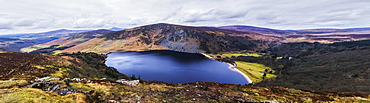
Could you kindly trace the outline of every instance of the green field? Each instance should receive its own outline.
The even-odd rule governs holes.
[[[51,55],[56,55],[62,53],[64,53],[60,50],[56,50],[52,52],[54,53]]]
[[[228,54],[222,54],[223,56],[230,57],[235,56],[233,57],[244,56],[248,56],[257,57],[261,57],[262,55],[261,54],[253,53],[230,53]]]
[[[22,48],[21,51],[24,52],[31,52],[37,50],[36,48],[28,47],[24,48]]]
[[[22,52],[30,52],[40,49],[50,47],[50,45],[33,45],[35,46],[26,47],[21,49]]]
[[[257,83],[263,81],[264,79],[268,79],[277,77],[278,76],[272,73],[276,72],[271,69],[271,68],[264,65],[263,64],[253,63],[239,61],[235,61],[235,62],[237,65],[237,67],[236,68],[241,71],[245,74],[255,83]],[[266,74],[264,77],[265,72]]]

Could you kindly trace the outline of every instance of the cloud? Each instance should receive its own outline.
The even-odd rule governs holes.
[[[17,27],[29,26],[33,26],[35,24],[36,20],[26,19],[20,19],[18,20],[17,20],[11,25]]]
[[[0,29],[12,29],[11,22],[11,20],[3,18],[0,18]]]
[[[362,0],[311,0],[307,1],[287,0],[193,0],[149,0],[145,1],[129,0],[62,0],[58,1],[44,0],[0,0],[0,34],[37,30],[53,30],[61,28],[72,29],[92,29],[118,27],[126,28],[163,22],[183,25],[204,26],[246,25],[265,27],[269,27],[279,29],[293,29],[329,27],[338,27],[336,28],[370,26],[370,20],[370,1]]]

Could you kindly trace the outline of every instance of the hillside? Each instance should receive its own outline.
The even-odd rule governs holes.
[[[79,44],[87,41],[91,39],[102,35],[108,33],[112,32],[114,31],[103,29],[98,29],[100,30],[96,30],[79,33],[72,36],[65,37],[48,42],[43,44],[35,45],[21,49],[22,52],[40,53],[44,53],[53,52],[51,51],[57,52],[66,48],[72,47]]]
[[[11,37],[14,38],[30,38],[28,39],[34,38],[49,37],[64,37],[71,36],[75,34],[88,31],[89,30],[72,30],[62,29],[58,29],[60,30],[55,30],[46,32],[36,33],[21,34],[17,34],[14,36]]]
[[[240,51],[244,50],[253,51],[260,50],[265,48],[269,45],[271,41],[276,41],[280,39],[268,36],[261,35],[256,33],[243,32],[228,30],[214,28],[202,27],[193,27],[176,25],[160,23],[161,24],[156,24],[143,26],[116,32],[109,33],[98,37],[77,45],[73,47],[63,50],[63,52],[75,52],[79,51],[83,52],[87,52],[106,53],[110,52],[133,51],[156,50],[171,50],[183,52],[199,53],[202,52],[215,53],[219,52],[236,51]]]
[[[359,31],[351,30],[346,30],[338,32],[333,31],[333,32],[328,31],[318,32],[310,33],[312,32],[307,33],[301,31],[296,33],[303,33],[305,34],[301,34],[289,35],[285,37],[286,39],[281,42],[283,42],[287,43],[298,42],[312,42],[310,43],[317,42],[324,43],[328,44],[338,42],[350,41],[354,41],[365,40],[370,39],[370,31],[368,30],[357,30]]]
[[[340,59],[336,58],[336,55],[343,55],[338,58],[346,58],[343,54],[361,53],[355,56],[351,55],[351,59],[355,60],[355,67],[360,67],[368,62],[362,62],[360,60],[369,61],[366,57],[370,49],[356,49],[351,52],[344,51],[333,54],[322,60],[334,60],[332,61],[323,61],[329,64],[321,67],[320,61],[315,56],[301,57],[305,60],[313,61],[312,65],[305,64],[307,61],[294,60],[294,63],[303,63],[294,68],[295,64],[286,69],[285,67],[280,76],[273,81],[268,82],[271,83],[276,82],[276,84],[257,84],[262,86],[271,85],[281,85],[284,83],[296,83],[296,85],[285,85],[292,88],[286,88],[278,86],[270,87],[264,87],[228,84],[203,82],[176,84],[171,84],[153,81],[142,81],[138,86],[127,86],[112,80],[123,79],[133,79],[123,74],[118,73],[116,69],[106,66],[104,63],[106,56],[94,53],[86,53],[60,54],[58,56],[22,53],[12,53],[10,52],[0,53],[0,68],[4,68],[0,71],[1,78],[0,83],[0,101],[5,102],[112,102],[116,101],[123,102],[370,102],[369,94],[365,93],[351,93],[324,91],[317,91],[317,89],[322,90],[329,90],[327,88],[338,91],[345,91],[345,89],[360,90],[355,92],[363,92],[367,90],[364,84],[368,83],[367,78],[367,69],[361,68],[352,70],[345,67],[351,67],[349,63]],[[45,85],[35,86],[31,83],[37,83],[33,79],[47,76],[58,77],[62,79],[67,78],[88,78],[92,81],[80,81],[56,80],[48,82],[41,82]],[[337,76],[339,72],[334,72],[339,69],[329,69],[334,66],[329,63],[341,62],[338,66],[345,66],[340,70],[344,73],[355,73],[342,75],[348,79],[335,84],[339,88],[332,88],[331,83],[343,79],[341,76]],[[285,64],[287,60],[279,61],[274,59],[269,66],[274,65]],[[49,89],[55,89],[59,91],[74,92],[66,95],[63,95],[57,92]],[[319,84],[309,84],[301,79],[312,81]],[[333,79],[322,79],[322,77],[328,78],[331,74]],[[341,83],[352,82],[349,86]],[[319,77],[315,81],[308,78]],[[262,56],[259,61],[265,61]],[[107,80],[98,80],[102,78],[107,78]],[[311,75],[313,71],[309,70],[315,70],[314,75]],[[308,86],[314,90],[307,89]],[[365,87],[361,89],[355,89],[361,87]],[[363,55],[362,59],[359,55]],[[251,59],[257,61],[259,59]],[[365,71],[357,71],[362,69]],[[309,75],[302,75],[308,73]],[[309,68],[301,69],[305,67]],[[322,87],[323,89],[316,87]]]
[[[14,81],[0,81],[4,85],[0,85],[0,101],[5,102],[28,102],[26,103],[35,102],[37,103],[42,102],[66,102],[91,103],[100,102],[98,103],[107,102],[112,103],[121,102],[127,103],[138,102],[162,102],[181,103],[185,102],[187,103],[192,102],[199,103],[208,102],[232,103],[247,102],[245,103],[253,102],[273,103],[280,102],[313,102],[317,103],[338,102],[369,102],[369,95],[362,93],[351,93],[331,92],[293,89],[289,88],[275,87],[264,87],[248,86],[227,84],[211,83],[203,82],[179,84],[168,84],[154,81],[141,83],[137,86],[128,86],[115,82],[109,81],[105,81],[75,82],[73,81],[68,83],[61,81],[52,81],[48,83],[59,83],[63,90],[73,90],[78,93],[74,93],[65,95],[59,95],[51,91],[43,91],[42,88],[17,88],[28,84],[27,81],[21,80]]]
[[[307,42],[312,42],[310,43],[316,42],[329,44],[331,43],[349,41],[354,41],[365,40],[370,39],[370,30],[367,28],[358,28],[338,29],[316,29],[296,30],[281,30],[265,28],[260,27],[246,26],[221,26],[223,27],[218,27],[216,28],[231,30],[241,31],[246,32],[250,32],[259,33],[263,35],[267,35],[281,38],[282,39],[281,43],[286,43]]]
[[[332,45],[304,44],[307,46],[299,45],[292,46],[298,50],[295,51],[301,51],[301,53],[296,52],[292,51],[292,55],[288,52],[279,51],[276,55],[283,54],[287,56],[292,56],[294,59],[286,61],[288,62],[280,68],[275,69],[280,73],[276,79],[270,81],[266,81],[257,85],[266,86],[279,86],[295,88],[303,89],[324,90],[332,91],[349,92],[363,92],[370,93],[368,86],[370,82],[369,73],[369,64],[370,48],[367,46],[352,46],[348,45],[346,46],[343,42],[340,46]]]
[[[119,73],[113,68],[106,67],[103,63],[105,56],[93,53],[85,53],[63,54],[60,56],[20,53],[0,53],[1,61],[1,68],[4,68],[0,72],[1,77],[0,84],[0,102],[88,102],[112,102],[116,101],[123,102],[366,102],[370,101],[369,94],[363,93],[348,93],[310,90],[303,90],[280,87],[263,87],[240,85],[203,82],[176,84],[171,84],[155,81],[142,81],[136,86],[128,86],[111,80],[123,79],[121,78],[131,79],[131,78]],[[45,80],[41,82],[35,81],[34,78],[45,76],[59,77],[60,80]],[[75,77],[91,79],[86,81],[66,80],[61,80],[66,78],[77,78]],[[107,80],[102,79],[104,76]],[[34,85],[35,83],[41,85]]]
[[[286,35],[294,33],[293,31],[282,30],[272,29],[259,27],[249,26],[238,25],[234,26],[226,26],[216,27],[220,29],[233,30],[238,31],[249,32],[253,32],[262,34],[267,35],[271,35],[278,36],[278,37],[282,35]]]
[[[265,78],[262,83],[257,83],[256,86],[280,86],[300,89],[333,91],[348,92],[363,92],[370,93],[368,86],[370,82],[369,73],[369,61],[368,57],[370,56],[370,40],[363,40],[365,41],[345,42],[339,42],[331,44],[309,43],[305,42],[301,43],[285,43],[266,50],[264,54],[259,55],[245,54],[223,54],[223,56],[230,56],[221,58],[222,61],[233,61],[238,64],[241,61],[245,62],[262,64],[273,69],[276,72],[269,72],[277,76],[277,78],[268,78],[269,74],[267,69],[258,74],[259,73],[254,73],[253,75]],[[256,71],[251,68],[249,72]]]
[[[7,53],[0,53],[0,67],[1,69],[0,74],[0,78],[3,80],[12,79],[10,78],[21,79],[28,79],[26,80],[42,77],[48,76],[59,77],[77,77],[92,78],[90,79],[99,78],[119,78],[117,77],[128,78],[124,75],[117,72],[116,69],[105,66],[104,62],[105,60],[105,56],[97,54],[89,53],[83,53],[67,54],[63,56],[57,56],[34,54],[5,52]]]

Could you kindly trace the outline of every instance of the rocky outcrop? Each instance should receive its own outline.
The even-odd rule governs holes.
[[[64,95],[76,93],[83,93],[87,95],[91,95],[88,93],[87,93],[73,89],[69,84],[69,83],[74,82],[96,83],[105,84],[113,84],[115,83],[111,81],[106,79],[107,78],[103,78],[99,80],[91,80],[84,78],[72,78],[74,79],[66,78],[60,81],[60,78],[55,78],[48,76],[47,77],[39,78],[40,79],[35,79],[32,84],[25,86],[27,88],[37,88],[45,91],[49,91],[54,92],[60,95]],[[138,80],[133,80],[119,79],[114,82],[116,83],[129,86],[136,86],[138,85],[140,81]]]
[[[59,80],[59,78],[44,77],[45,78],[35,79],[36,82],[33,83],[25,87],[30,88],[37,88],[45,91],[49,91],[54,92],[60,95],[65,95],[75,93],[83,93],[83,92],[73,89],[69,86],[66,87],[61,85],[66,85],[60,82],[58,82]],[[64,80],[62,81],[69,81],[66,79]]]
[[[117,83],[119,83],[130,86],[137,86],[138,85],[140,81],[138,80],[133,80],[129,81],[131,80],[119,79],[121,80],[116,80]]]

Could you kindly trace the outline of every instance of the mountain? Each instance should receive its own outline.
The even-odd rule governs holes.
[[[226,26],[216,27],[220,29],[235,30],[237,31],[252,32],[264,34],[268,34],[272,35],[274,34],[285,35],[294,33],[292,31],[282,30],[272,29],[259,27],[249,26],[238,25],[234,26]]]
[[[148,25],[131,29],[111,28],[110,31],[116,31],[108,34],[108,32],[98,33],[99,34],[105,34],[107,35],[98,35],[86,37],[71,37],[71,36],[87,30],[67,30],[63,29],[59,30],[41,33],[22,34],[13,36],[3,36],[0,43],[0,50],[7,51],[22,52],[29,52],[44,48],[53,51],[58,50],[58,52],[71,52],[84,51],[104,53],[124,51],[163,50],[161,49],[196,53],[203,52],[215,53],[218,52],[243,51],[257,51],[275,44],[284,43],[307,42],[331,43],[349,41],[357,41],[370,39],[370,30],[367,28],[330,29],[317,29],[295,30],[281,30],[258,27],[237,25],[235,26],[209,27],[194,27],[177,25],[161,23],[158,24]]]
[[[304,42],[309,42],[313,43],[314,42],[318,42],[328,44],[337,42],[354,41],[365,40],[370,39],[370,30],[303,30],[299,31],[296,31],[297,34],[285,36],[285,40],[281,41],[285,43]]]
[[[370,29],[368,28],[358,28],[338,29],[315,29],[295,30],[280,30],[265,28],[249,26],[242,26],[238,25],[240,26],[226,26],[218,27],[216,28],[231,30],[242,31],[246,32],[259,33],[263,35],[267,35],[281,38],[283,40],[280,42],[285,43],[306,42],[311,42],[311,43],[315,42],[326,43],[331,43],[348,41],[352,41],[365,40],[370,39]]]
[[[0,42],[13,41],[18,40],[20,39],[8,38],[1,38],[0,36]]]
[[[360,28],[348,28],[346,29],[353,30],[370,30],[370,27],[364,27]]]
[[[84,38],[89,39],[97,37],[102,35],[105,34],[112,32],[114,31],[110,30],[104,29],[99,29],[97,30],[89,31],[76,34],[72,36],[71,35],[71,39]]]
[[[310,43],[317,42],[324,43],[328,44],[337,42],[354,41],[365,40],[370,39],[370,29],[368,30],[365,28],[349,28],[347,29],[315,29],[297,30],[293,30],[291,31],[295,33],[293,35],[289,35],[285,36],[286,39],[281,42],[283,42],[287,43],[298,42],[312,42]]]
[[[356,31],[358,30],[346,29],[306,29],[304,30],[294,30],[294,33],[299,34],[318,34],[329,33],[344,32],[351,32]]]
[[[96,30],[79,33],[72,36],[65,37],[55,40],[42,44],[30,46],[30,47],[23,48],[21,49],[24,53],[25,52],[42,53],[47,52],[59,50],[63,50],[63,49],[71,47],[87,41],[91,39],[102,35],[108,33],[113,32],[113,31],[105,29],[98,29],[100,30]]]
[[[171,24],[159,23],[160,24],[155,24],[143,26],[105,34],[70,48],[64,49],[63,52],[79,52],[77,51],[86,52],[108,53],[111,52],[134,51],[153,50],[171,50],[183,52],[198,53],[204,52],[211,53],[225,52],[236,51],[255,51],[260,50],[267,47],[273,41],[279,40],[280,39],[272,36],[261,35],[257,33],[253,33],[222,29],[206,27],[195,27],[176,25]]]
[[[113,27],[108,30],[114,31],[118,31],[125,30],[125,28],[121,28]]]
[[[75,34],[88,31],[89,30],[70,30],[64,29],[61,29],[57,30],[51,31],[39,33],[32,33],[24,34],[16,36],[13,36],[13,38],[26,38],[30,39],[35,38],[52,37],[64,37],[71,36]]]
[[[365,28],[367,27],[361,28],[356,28],[338,29],[327,29],[323,28],[317,29],[313,29],[295,30],[281,30],[266,28],[252,26],[236,25],[234,26],[224,26],[218,27],[216,28],[224,29],[240,31],[250,32],[254,32],[264,34],[278,34],[282,35],[307,34],[319,34],[328,33],[345,32],[354,32],[359,31],[370,30],[370,28]]]
[[[7,34],[3,35],[0,35],[0,38],[8,38],[19,37],[25,35],[29,35],[27,34]]]
[[[4,36],[2,37],[9,39],[6,41],[0,41],[0,50],[7,51],[17,52],[21,52],[21,48],[22,48],[39,44],[41,44],[54,40],[65,37],[71,36],[78,33],[87,31],[85,30],[72,30],[60,29],[62,30],[58,30],[40,33],[19,34]],[[13,40],[8,40],[10,39],[15,39]]]

